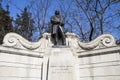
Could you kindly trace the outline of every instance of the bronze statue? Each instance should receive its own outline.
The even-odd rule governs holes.
[[[66,40],[65,42],[65,36],[64,23],[63,19],[60,15],[60,13],[57,9],[55,12],[55,15],[51,17],[51,21],[52,27],[51,36],[53,40],[55,46],[56,45],[65,45],[66,43],[65,44]]]

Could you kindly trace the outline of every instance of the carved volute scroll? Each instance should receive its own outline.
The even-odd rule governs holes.
[[[27,49],[31,50],[40,51],[42,49],[52,48],[53,44],[51,40],[51,37],[49,33],[44,33],[41,38],[38,42],[29,42],[29,41],[25,39],[21,36],[15,33],[8,33],[4,38],[3,42],[3,46],[11,47],[16,48],[23,49]],[[79,51],[84,50],[88,50],[92,49],[105,48],[117,45],[115,44],[115,40],[113,36],[109,34],[104,34],[98,37],[92,41],[90,42],[84,43],[86,42],[81,42],[80,39],[76,34],[72,33],[66,33],[66,44],[67,46],[76,50],[81,50]]]

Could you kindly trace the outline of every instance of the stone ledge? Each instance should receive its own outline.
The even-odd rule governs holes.
[[[43,52],[39,52],[27,50],[19,49],[12,48],[0,46],[0,52],[7,53],[8,54],[12,54],[24,56],[35,57],[39,58],[43,58],[43,54],[44,56]],[[34,54],[33,55],[33,53],[34,53]]]
[[[100,49],[92,50],[85,51],[77,52],[77,55],[79,58],[86,57],[94,56],[108,54],[114,54],[114,52],[119,52],[120,54],[120,46],[114,46],[112,47]]]
[[[49,48],[53,48],[51,47],[54,46],[54,45],[51,40],[51,37],[49,33],[44,33],[38,42],[31,42],[27,40],[18,34],[14,33],[8,33],[4,38],[2,46],[4,46],[14,48],[29,50],[41,52],[41,49],[45,50]],[[116,46],[115,40],[113,36],[110,34],[104,34],[99,36],[95,39],[89,42],[81,42],[79,37],[77,37],[79,36],[73,33],[67,33],[65,34],[66,38],[66,47],[67,45],[70,49],[71,48],[75,49],[76,53],[78,51],[84,51],[96,49],[108,48],[114,46]]]

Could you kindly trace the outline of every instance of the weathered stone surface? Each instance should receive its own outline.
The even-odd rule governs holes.
[[[108,54],[103,55],[105,54],[103,54],[94,56],[86,57],[79,58],[79,67],[80,75],[79,73],[80,79],[81,80],[89,80],[87,79],[93,80],[91,79],[98,80],[102,79],[105,80],[110,80],[108,79],[113,80],[119,80],[120,78],[120,56],[119,58],[120,53],[114,52],[116,53]]]
[[[3,45],[0,46],[0,80],[57,80],[106,80],[120,80],[120,46],[116,46],[113,36],[109,34],[105,34],[100,36],[94,40],[88,43],[84,43],[80,41],[78,36],[72,33],[66,33],[66,46],[64,47],[60,46],[54,47],[51,41],[50,34],[46,33],[42,35],[44,36],[37,42],[33,42],[33,43],[28,41],[19,35],[14,33],[10,33],[5,36]]]
[[[19,35],[15,33],[11,33],[7,34],[4,38],[3,42],[3,46],[7,46],[15,48],[24,49],[32,50],[37,51],[41,51],[39,52],[44,51],[46,50],[44,49],[51,48],[52,48],[53,44],[51,41],[51,39],[50,34],[46,33],[44,33],[41,39],[37,42],[30,42],[25,39]],[[96,49],[105,48],[113,46],[116,46],[115,41],[113,36],[109,34],[105,34],[100,36],[92,41],[87,43],[81,42],[80,41],[78,36],[73,33],[66,33],[66,45],[71,48],[75,50],[76,51],[80,51],[87,50]]]
[[[75,60],[75,56],[74,58],[73,54],[70,49],[66,48],[66,49],[61,48],[63,49],[58,48],[54,49],[54,47],[51,51],[51,56],[49,58],[49,67],[48,76],[48,80],[57,80],[55,79],[60,80],[76,80],[74,76],[75,72],[75,64],[74,66]]]
[[[0,52],[0,80],[37,80],[41,79],[41,72],[42,66],[41,66],[43,62],[43,60],[42,62],[43,58],[41,58],[34,56],[35,57],[31,56],[30,56],[25,53],[22,53],[26,55],[23,55],[15,53],[12,54],[8,52],[2,52],[1,54]],[[5,50],[7,51],[7,49]]]

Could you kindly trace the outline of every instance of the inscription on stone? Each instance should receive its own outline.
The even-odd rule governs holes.
[[[57,51],[59,52],[55,51],[51,53],[54,53],[50,56],[49,63],[49,73],[48,71],[49,75],[48,73],[49,77],[48,75],[48,80],[75,80],[73,79],[74,77],[73,78],[74,70],[74,65],[73,54],[69,51],[65,50],[67,51]]]
[[[57,74],[60,73],[72,73],[72,71],[71,71],[73,67],[71,66],[50,66],[52,69],[52,73],[56,74],[55,73]]]

